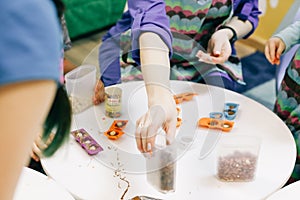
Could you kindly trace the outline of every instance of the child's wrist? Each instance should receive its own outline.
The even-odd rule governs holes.
[[[238,38],[237,39],[237,34],[235,30],[233,30],[235,29],[229,26],[223,25],[219,27],[218,30],[219,31],[223,30],[225,31],[226,29],[226,35],[227,35],[229,40],[231,44],[235,42]]]

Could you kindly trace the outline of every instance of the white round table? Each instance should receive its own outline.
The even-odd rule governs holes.
[[[300,196],[300,181],[297,181],[282,188],[276,192],[274,193],[265,200],[298,200]]]
[[[182,124],[177,133],[177,139],[183,135],[194,136],[194,143],[190,148],[182,151],[177,161],[176,192],[167,194],[163,194],[155,190],[146,180],[145,158],[140,153],[136,147],[134,135],[136,120],[147,111],[146,92],[143,82],[131,82],[117,85],[123,89],[122,106],[122,115],[119,119],[130,120],[125,129],[125,133],[119,140],[113,141],[107,139],[102,133],[109,128],[113,120],[105,117],[103,104],[91,107],[87,110],[73,116],[72,130],[83,128],[90,133],[97,142],[105,149],[95,156],[90,156],[79,146],[70,134],[70,140],[51,158],[43,158],[41,162],[44,169],[48,175],[63,185],[77,198],[87,200],[96,200],[100,199],[113,200],[120,199],[127,187],[127,183],[114,174],[116,169],[122,169],[121,176],[130,182],[130,186],[125,194],[125,199],[129,199],[139,195],[144,195],[157,198],[175,200],[187,199],[192,200],[202,199],[223,200],[257,200],[265,198],[282,187],[286,182],[292,172],[296,156],[296,148],[294,140],[289,130],[278,117],[264,106],[240,94],[220,88],[206,85],[180,81],[171,81],[171,86],[174,93],[195,92],[200,95],[194,97],[192,101],[185,102],[180,105],[181,110]],[[198,119],[209,116],[209,112],[218,112],[223,110],[225,102],[234,102],[240,105],[233,129],[228,134],[235,135],[253,135],[262,139],[257,168],[257,172],[255,180],[251,182],[220,182],[215,175],[215,150],[203,160],[199,159],[200,150],[204,140],[209,131],[203,128],[197,128],[196,124]]]
[[[40,199],[47,200],[75,200],[70,193],[67,192],[62,186],[57,183],[52,179],[47,177],[47,176],[27,167],[24,167],[21,175],[14,195],[14,199],[12,200],[42,200]]]

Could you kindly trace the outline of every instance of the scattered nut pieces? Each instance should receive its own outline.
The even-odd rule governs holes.
[[[218,158],[217,175],[217,176],[221,181],[232,182],[251,181],[254,179],[256,168],[257,160],[257,156],[249,152],[245,152],[235,151],[235,152],[226,156],[222,156]]]

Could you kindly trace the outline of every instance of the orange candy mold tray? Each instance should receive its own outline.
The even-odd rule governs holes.
[[[231,131],[232,127],[233,129],[234,122],[232,121],[223,120],[219,119],[209,118],[202,118],[198,120],[198,126],[201,127],[212,129],[218,129],[227,132]]]
[[[173,97],[177,105],[178,104],[179,104],[183,102],[184,101],[188,101],[192,100],[193,97],[199,94],[191,92],[185,92],[187,93],[183,93],[175,95]]]
[[[123,130],[126,126],[128,122],[128,120],[114,120],[114,121],[111,126],[110,129],[116,129]]]
[[[126,126],[128,122],[128,120],[114,120],[112,124],[109,129],[105,132],[104,133],[104,134],[108,139],[112,140],[116,140],[120,138],[124,133],[123,130]]]
[[[116,140],[120,138],[124,133],[123,131],[116,129],[110,129],[105,132],[104,133],[105,136],[109,138],[108,139],[112,140]]]

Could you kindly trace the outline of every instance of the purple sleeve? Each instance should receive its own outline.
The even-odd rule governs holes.
[[[116,24],[116,25],[109,29],[107,33],[102,37],[102,43],[100,46],[98,59],[99,57],[99,63],[100,69],[101,79],[105,86],[116,84],[121,82],[120,61],[120,35],[131,27],[132,19],[129,13],[130,12],[127,12],[123,13],[122,17]]]
[[[104,41],[109,38],[114,37],[126,31],[131,27],[132,21],[133,20],[129,12],[130,11],[127,11],[123,13],[121,19],[117,21],[116,25],[109,29],[107,33],[102,37],[102,41]]]
[[[254,31],[257,27],[259,19],[259,15],[262,13],[259,11],[258,4],[258,0],[234,0],[234,16],[237,16],[240,20],[245,21],[247,20],[251,22],[253,28],[252,29],[244,38],[246,38],[250,36]]]
[[[99,49],[99,63],[100,67],[101,79],[105,86],[116,84],[121,82],[120,63],[120,38],[121,34],[131,28],[132,50],[131,48],[132,57],[138,65],[140,63],[139,50],[139,45],[138,43],[140,34],[143,32],[153,32],[159,35],[168,47],[170,51],[170,57],[172,53],[172,36],[170,30],[169,23],[169,19],[166,14],[164,0],[128,0],[128,11],[123,14],[121,19],[104,35],[102,39],[102,43]]]
[[[128,0],[128,7],[130,14],[133,18],[132,31],[132,50],[133,50],[132,54],[135,61],[139,63],[139,46],[138,42],[140,34],[143,32],[153,32],[159,35],[160,37],[165,43],[168,47],[170,52],[170,57],[172,53],[172,37],[170,29],[169,20],[166,14],[164,0]]]

